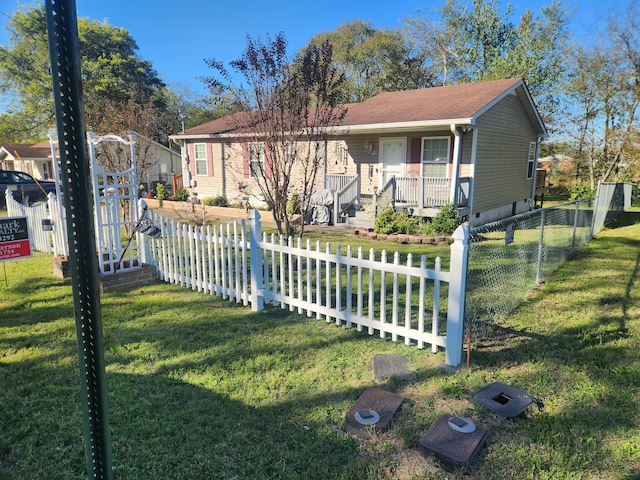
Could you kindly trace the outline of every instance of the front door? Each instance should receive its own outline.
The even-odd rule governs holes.
[[[380,140],[380,168],[381,174],[379,177],[379,188],[383,188],[392,176],[400,177],[404,176],[406,161],[406,138],[389,138]]]

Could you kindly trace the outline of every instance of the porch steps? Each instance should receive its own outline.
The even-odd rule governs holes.
[[[373,228],[374,222],[373,205],[352,205],[340,219],[340,224],[357,228]]]

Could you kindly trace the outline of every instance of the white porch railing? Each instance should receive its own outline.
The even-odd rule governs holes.
[[[352,180],[346,184],[343,188],[335,192],[334,197],[333,224],[336,225],[339,221],[340,216],[352,205],[359,202],[360,190],[360,176],[354,176]]]
[[[326,174],[324,180],[324,188],[334,191],[339,191],[343,189],[358,176],[345,175],[333,174]]]
[[[414,205],[420,208],[440,208],[451,202],[452,194],[451,190],[452,188],[453,179],[447,178],[411,177],[396,177],[395,198],[396,203],[402,203],[410,205]],[[459,178],[458,187],[454,200],[455,205],[468,205],[468,201],[470,181],[469,177]]]
[[[460,364],[462,351],[466,264],[469,237],[468,230],[461,228],[456,231],[451,249],[451,270],[442,272],[438,258],[433,268],[428,268],[425,255],[415,264],[411,253],[402,264],[398,253],[388,256],[384,250],[378,258],[372,249],[367,254],[360,248],[355,252],[349,247],[344,251],[338,246],[334,253],[328,243],[323,250],[319,242],[312,246],[308,240],[305,245],[262,233],[259,213],[254,210],[250,216],[248,232],[244,221],[223,227],[201,227],[179,224],[150,212],[152,222],[162,228],[162,236],[157,238],[145,237],[144,261],[155,266],[161,279],[206,293],[251,305],[254,311],[263,310],[265,302],[340,325],[351,327],[397,341],[401,338],[407,345],[414,344],[420,348],[429,343],[435,353],[440,346],[446,350],[446,362],[454,366]],[[442,283],[448,283],[448,298],[443,298]]]

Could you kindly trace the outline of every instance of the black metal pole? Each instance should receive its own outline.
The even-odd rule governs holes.
[[[89,478],[111,480],[113,475],[107,412],[105,375],[98,268],[89,177],[79,49],[75,0],[46,0],[47,23],[62,177],[69,244],[69,260],[73,288],[74,306],[79,364],[81,377],[81,393],[84,417],[86,458]]]

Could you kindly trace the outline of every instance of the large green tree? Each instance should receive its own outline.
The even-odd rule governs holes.
[[[341,25],[331,32],[320,33],[311,38],[311,42],[317,44],[327,41],[333,45],[334,59],[337,68],[344,73],[346,80],[343,89],[342,102],[359,102],[383,92],[419,88],[432,85],[432,77],[429,70],[424,67],[424,60],[420,51],[416,53],[406,41],[400,30],[380,29],[374,28],[369,21],[357,20]]]
[[[581,176],[593,190],[599,182],[637,180],[640,167],[640,151],[638,119],[640,112],[640,5],[633,1],[623,13],[612,12],[601,42],[585,47],[575,46],[567,64],[567,75],[563,90],[567,107],[564,123],[570,136],[577,170],[586,174]]]
[[[41,4],[34,6],[25,6],[15,11],[9,24],[10,35],[9,44],[0,48],[0,93],[8,106],[7,111],[0,120],[0,129],[12,125],[13,131],[0,132],[0,136],[15,138],[19,136],[21,141],[41,139],[53,121],[54,113],[45,7]],[[90,113],[98,112],[107,104],[127,108],[132,103],[137,106],[152,106],[157,116],[166,105],[166,94],[163,83],[149,62],[138,57],[136,42],[126,30],[101,22],[79,19],[78,24],[85,109]],[[91,119],[87,127],[102,133],[111,130],[103,121],[98,123]]]
[[[558,88],[562,75],[567,43],[570,37],[568,26],[570,19],[567,9],[558,1],[554,0],[550,6],[542,7],[538,15],[527,9],[517,23],[512,20],[513,12],[509,3],[503,8],[500,0],[473,0],[470,6],[466,0],[447,0],[443,7],[437,9],[435,15],[424,13],[406,21],[407,36],[422,52],[423,57],[430,59],[430,68],[438,84],[448,84],[465,83],[506,78],[524,78],[546,122],[551,124],[558,106],[554,93]]]

